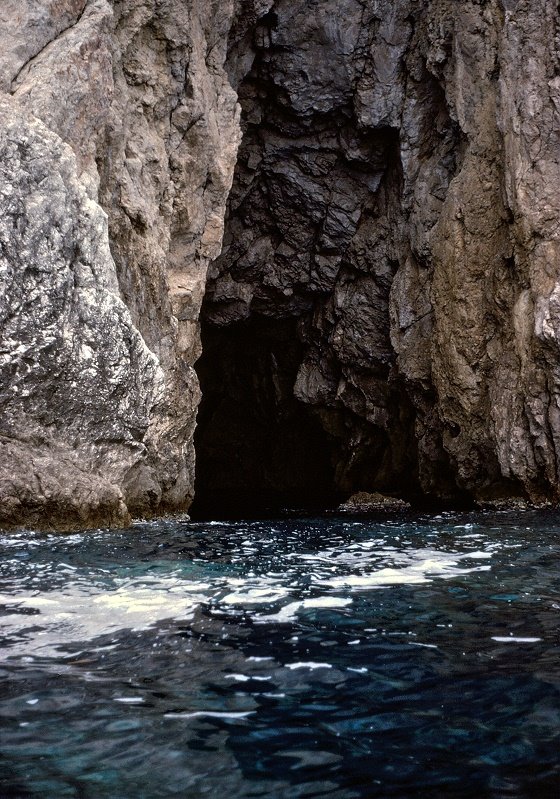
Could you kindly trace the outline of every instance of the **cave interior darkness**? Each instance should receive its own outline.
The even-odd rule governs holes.
[[[293,388],[303,349],[296,335],[296,319],[277,320],[253,315],[249,320],[222,327],[205,322],[202,327],[203,354],[196,365],[203,396],[198,414],[195,448],[197,456],[195,500],[191,510],[193,518],[228,518],[279,512],[283,509],[327,509],[336,506],[343,498],[335,483],[335,445],[309,407],[294,398]]]
[[[389,127],[359,132],[340,68],[329,113],[308,113],[292,106],[282,84],[285,69],[291,75],[290,51],[267,35],[280,24],[276,12],[263,16],[254,40],[255,56],[251,69],[238,86],[243,135],[225,222],[224,248],[207,285],[201,316],[202,355],[195,366],[202,391],[195,436],[196,468],[195,498],[191,511],[193,518],[237,518],[273,514],[287,508],[312,511],[334,509],[355,491],[374,490],[401,496],[418,494],[418,472],[413,409],[399,386],[388,386],[390,351],[388,309],[389,281],[386,256],[374,249],[398,215],[401,178],[398,132]],[[319,349],[331,362],[333,380],[344,375],[325,328],[336,322],[324,322],[325,330],[314,329],[313,315],[326,319],[337,315],[328,309],[329,298],[344,285],[362,286],[367,274],[374,311],[369,322],[375,351],[383,354],[356,366],[365,382],[377,383],[374,400],[391,416],[391,426],[373,424],[360,411],[336,401],[313,405],[297,399],[293,392],[298,371],[320,336]],[[248,314],[238,318],[214,289],[220,283],[250,284],[256,292]],[[355,264],[351,244],[354,236],[357,248],[373,254]],[[342,327],[354,327],[357,318],[347,307]],[[260,240],[272,242],[274,252],[260,257]],[[360,204],[361,230],[352,216],[352,202]],[[337,276],[331,275],[330,259],[340,258]],[[281,252],[295,252],[293,262]]]

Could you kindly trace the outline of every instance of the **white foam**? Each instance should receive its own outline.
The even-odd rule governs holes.
[[[543,640],[539,637],[527,637],[505,636],[491,636],[492,640],[502,643],[535,643]]]
[[[268,623],[272,622],[281,623],[286,623],[296,620],[299,610],[312,608],[317,609],[340,608],[345,607],[353,602],[352,598],[324,595],[319,597],[308,598],[304,600],[292,602],[284,606],[277,612],[272,614],[260,615],[254,617],[255,621],[262,623]]]
[[[277,613],[260,615],[256,615],[252,618],[258,623],[268,623],[272,622],[281,623],[288,623],[296,619],[298,611],[300,610],[303,604],[302,602],[293,602],[284,606]]]
[[[266,676],[253,675],[235,674],[229,674],[225,676],[225,680],[234,680],[238,682],[244,682],[253,681],[264,682],[272,680],[272,675]]]
[[[352,598],[339,597],[335,596],[323,596],[306,599],[300,604],[305,608],[340,608],[352,604],[353,600]]]
[[[263,588],[249,588],[243,592],[234,592],[222,597],[221,602],[227,604],[250,604],[273,603],[285,597],[288,592],[286,589]]]
[[[43,593],[23,592],[13,596],[0,595],[0,604],[8,605],[8,613],[1,618],[1,625],[6,635],[17,634],[17,642],[0,650],[0,659],[31,654],[41,656],[59,655],[59,648],[71,642],[88,640],[122,629],[144,630],[165,619],[191,619],[196,608],[207,598],[203,592],[206,585],[185,581],[178,577],[145,578],[138,585],[128,580],[120,581],[113,589],[95,584],[71,584],[60,590]],[[39,611],[31,617],[17,612],[20,607]]]
[[[256,713],[256,711],[234,712],[201,711],[200,711],[194,711],[196,712],[180,713],[165,713],[163,718],[180,719],[187,719],[203,717],[226,719],[236,719],[245,718]]]
[[[139,697],[114,697],[113,701],[126,704],[140,704],[144,702],[143,698]]]
[[[362,573],[336,576],[317,580],[317,584],[330,588],[341,589],[346,588],[364,590],[393,585],[419,585],[432,582],[434,578],[450,579],[467,573],[490,570],[490,565],[480,565],[464,568],[460,564],[463,559],[491,559],[491,554],[486,552],[458,553],[447,553],[426,549],[418,549],[401,552],[390,553],[391,565],[384,565],[374,570],[363,571]],[[371,567],[371,555],[367,564]]]

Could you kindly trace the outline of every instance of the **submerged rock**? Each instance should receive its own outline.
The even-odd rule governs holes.
[[[343,512],[356,513],[365,513],[381,511],[385,511],[390,512],[406,510],[411,508],[409,503],[401,499],[384,495],[379,493],[358,492],[351,496],[348,500],[339,506],[338,510]]]

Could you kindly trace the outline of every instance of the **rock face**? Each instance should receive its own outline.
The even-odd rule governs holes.
[[[126,523],[131,516],[189,508],[194,492],[194,428],[200,395],[195,362],[203,390],[197,438],[197,492],[210,507],[225,495],[314,497],[319,502],[358,491],[440,499],[559,499],[560,382],[560,11],[546,0],[150,0],[5,0],[0,21],[0,282],[0,524],[63,528]]]
[[[238,106],[223,67],[233,4],[203,0],[126,0],[110,3],[105,0],[7,0],[0,22],[3,50],[0,62],[0,156],[2,218],[0,223],[1,339],[0,432],[0,524],[65,528],[127,523],[131,515],[187,508],[192,500],[194,476],[193,434],[200,389],[192,366],[199,352],[198,316],[208,262],[220,252],[225,204],[231,182],[239,137]]]
[[[377,493],[358,492],[354,494],[344,503],[339,506],[338,511],[340,512],[361,514],[366,513],[391,513],[402,512],[411,508],[407,502]]]
[[[279,0],[269,3],[249,36],[242,20],[231,35],[228,68],[243,107],[243,139],[229,203],[223,253],[212,267],[203,312],[204,332],[214,352],[245,330],[260,338],[267,319],[293,325],[302,348],[288,369],[270,352],[268,379],[273,385],[295,371],[294,395],[310,419],[320,420],[330,452],[332,490],[365,490],[440,499],[558,498],[560,289],[559,227],[560,83],[558,4],[520,0],[393,0],[384,2]],[[210,431],[223,420],[232,404],[227,395],[246,405],[252,392],[234,385],[216,390],[208,376],[212,368],[206,353],[200,364],[203,393],[209,388],[215,406],[199,432],[199,456],[210,480],[220,455]],[[266,376],[258,366],[256,386],[265,386]]]

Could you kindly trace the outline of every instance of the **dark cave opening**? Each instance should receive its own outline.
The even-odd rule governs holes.
[[[202,324],[203,354],[196,366],[203,397],[199,410],[195,437],[196,463],[195,500],[191,510],[193,518],[236,518],[275,513],[287,508],[310,511],[335,507],[343,499],[335,487],[334,444],[310,409],[294,397],[293,387],[302,357],[302,346],[296,332],[297,320],[293,318],[279,320],[254,315],[248,320],[221,327],[207,323]]]
[[[288,11],[275,9],[259,19],[252,39],[255,56],[248,74],[237,74],[236,46],[246,32],[233,33],[229,61],[242,109],[243,136],[228,204],[222,253],[210,268],[202,312],[202,355],[196,366],[202,391],[195,437],[196,465],[195,500],[190,513],[199,518],[259,516],[286,508],[328,510],[358,491],[376,491],[413,500],[419,495],[418,456],[414,429],[416,414],[402,383],[397,381],[389,332],[389,291],[399,263],[395,256],[395,232],[400,224],[402,173],[398,130],[386,124],[362,128],[357,124],[346,62],[318,20],[319,39],[334,59],[326,84],[313,56],[296,47],[299,70],[294,70]],[[299,370],[298,398],[293,393]]]

